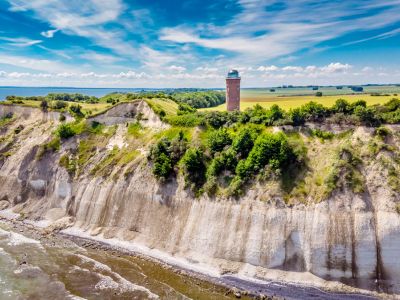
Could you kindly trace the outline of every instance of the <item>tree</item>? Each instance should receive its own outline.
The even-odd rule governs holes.
[[[232,141],[232,140],[229,134],[226,130],[227,129],[219,129],[211,132],[207,140],[207,145],[211,151],[211,152],[215,153],[216,152],[221,152],[225,147],[226,146],[231,145]]]
[[[340,99],[336,100],[335,104],[333,107],[333,111],[337,113],[341,113],[346,114],[351,113],[352,109],[351,110],[351,106],[349,102],[343,99]]]
[[[292,121],[293,125],[295,126],[299,126],[304,124],[305,122],[305,114],[303,110],[299,108],[294,108],[296,109],[291,109],[289,112],[289,116]]]
[[[187,184],[192,184],[192,190],[196,191],[204,184],[205,178],[205,166],[203,161],[204,157],[203,156],[203,152],[196,148],[189,148],[186,152],[181,161],[183,167],[183,171],[185,176],[185,180]]]
[[[232,146],[233,150],[237,153],[242,157],[247,157],[247,156],[253,147],[255,138],[256,138],[257,134],[257,132],[253,129],[245,127],[245,128],[240,131],[237,136],[234,140]]]
[[[323,93],[321,92],[316,92],[315,96],[318,97],[322,97]]]

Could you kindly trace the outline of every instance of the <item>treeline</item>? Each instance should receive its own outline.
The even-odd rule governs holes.
[[[201,108],[214,107],[219,105],[225,103],[226,99],[225,93],[221,91],[200,91],[196,92],[189,92],[173,93],[172,96],[177,103],[184,103],[194,108]]]
[[[129,92],[127,95],[127,100],[144,99],[169,99],[179,104],[186,104],[194,108],[201,108],[214,107],[219,105],[225,103],[225,93],[221,91],[215,91],[211,90],[203,91],[187,91],[172,91],[166,92],[162,91],[152,92],[142,92],[134,94]]]
[[[148,158],[153,162],[153,174],[162,181],[167,180],[181,172],[184,176],[186,187],[192,190],[197,196],[205,192],[210,196],[215,195],[219,187],[227,188],[227,194],[231,196],[237,196],[243,193],[245,185],[256,176],[260,179],[267,179],[273,176],[279,177],[283,169],[290,165],[297,165],[302,161],[301,155],[292,148],[285,134],[281,133],[264,133],[260,127],[246,126],[235,132],[224,128],[212,130],[208,135],[204,144],[199,147],[192,147],[181,131],[174,139],[163,138],[152,148]]]
[[[223,126],[229,126],[236,123],[246,124],[248,123],[259,124],[263,124],[267,126],[276,125],[288,125],[299,126],[305,124],[305,122],[324,122],[347,125],[355,125],[378,126],[384,123],[389,123],[391,124],[400,123],[400,100],[393,99],[383,105],[367,106],[366,102],[361,100],[351,103],[342,99],[338,99],[332,107],[326,107],[321,104],[314,102],[310,102],[297,108],[291,109],[288,111],[281,109],[278,105],[274,105],[267,109],[257,105],[244,111],[228,112],[198,112],[192,113],[188,111],[185,114],[183,110],[178,111],[180,115],[167,117],[164,119],[172,125],[190,127],[201,125],[208,125],[215,128],[219,128]]]
[[[24,101],[24,100],[33,101],[57,101],[74,102],[97,103],[100,101],[99,98],[93,96],[89,96],[77,93],[69,94],[71,93],[51,93],[46,96],[32,96],[26,97],[11,95],[6,97],[6,100],[15,103],[20,103]]]

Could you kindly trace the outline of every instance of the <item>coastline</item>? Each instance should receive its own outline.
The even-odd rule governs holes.
[[[48,230],[47,224],[28,220],[21,220],[18,214],[12,213],[8,211],[1,211],[0,218],[0,223],[10,227],[13,230],[38,240],[59,245],[67,245],[71,243],[80,247],[96,250],[105,251],[115,256],[126,255],[136,257],[140,259],[148,261],[182,276],[192,278],[198,280],[204,284],[206,283],[214,285],[219,289],[224,292],[225,296],[230,296],[234,298],[251,299],[308,299],[312,297],[316,299],[398,299],[396,295],[380,294],[375,292],[362,290],[356,288],[348,287],[342,290],[330,288],[323,288],[319,286],[312,286],[289,281],[256,279],[236,274],[221,274],[216,270],[204,265],[196,265],[196,262],[189,262],[183,259],[173,257],[155,249],[151,249],[128,242],[115,239],[106,239],[90,235],[73,227],[61,230],[59,229]],[[339,284],[342,288],[345,285]]]

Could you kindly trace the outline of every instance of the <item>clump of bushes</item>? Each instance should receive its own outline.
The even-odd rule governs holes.
[[[74,136],[76,133],[74,129],[71,124],[66,124],[64,123],[60,125],[59,126],[56,131],[57,136],[62,139],[67,139]]]
[[[174,172],[174,168],[178,162],[185,152],[187,145],[187,141],[182,132],[179,132],[178,136],[171,140],[167,138],[163,138],[154,146],[151,149],[148,159],[153,162],[153,173],[158,179],[166,181]]]

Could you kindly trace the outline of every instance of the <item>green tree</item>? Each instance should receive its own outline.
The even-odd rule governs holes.
[[[214,153],[217,152],[221,152],[226,146],[231,145],[232,141],[232,140],[229,134],[226,129],[222,128],[224,129],[220,129],[212,131],[209,135],[207,141],[207,145],[210,150]]]

